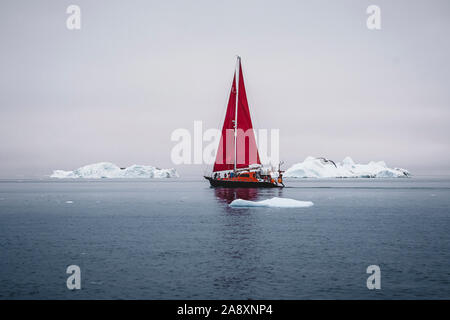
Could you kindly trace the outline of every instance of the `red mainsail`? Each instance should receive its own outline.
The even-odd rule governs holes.
[[[225,118],[220,141],[213,170],[214,172],[218,171],[231,170],[242,168],[247,168],[252,164],[261,164],[258,152],[247,100],[240,58],[238,58],[237,67],[239,71],[238,90],[236,90],[236,71],[234,76],[230,94]],[[237,125],[235,129],[235,121],[237,118]],[[238,97],[236,105],[236,94]]]

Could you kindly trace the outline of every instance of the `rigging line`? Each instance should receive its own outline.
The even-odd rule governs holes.
[[[238,127],[237,123],[238,115],[239,95],[239,88],[240,82],[239,84],[240,74],[240,58],[241,57],[237,56],[237,60],[236,79],[236,95],[235,102],[236,100],[235,111],[234,132],[234,170],[236,173],[236,169],[237,165],[236,166],[237,158],[237,127]]]
[[[262,161],[259,147],[260,145],[260,141],[259,136],[257,133],[257,129],[263,129],[260,125],[260,121],[258,121],[258,117],[257,114],[259,113],[253,113],[252,111],[252,107],[254,110],[256,103],[255,105],[255,101],[251,88],[254,87],[250,84],[254,81],[249,81],[248,79],[248,74],[244,75],[244,73],[242,70],[242,61],[241,63],[241,67],[240,68],[242,72],[243,82],[244,82],[247,101],[249,116],[251,120],[252,124],[252,128],[255,139],[256,148],[261,161]],[[270,136],[268,135],[267,139],[267,143],[269,142]],[[244,78],[247,78],[247,80],[244,80]],[[264,128],[265,129],[267,130],[267,127]],[[263,163],[260,164],[263,165]]]
[[[219,137],[217,142],[216,151],[216,157],[218,150],[219,146],[222,135],[222,127],[224,123],[224,119],[226,118],[226,113],[227,113],[229,97],[231,89],[233,85],[233,77],[237,76],[236,75],[235,73],[236,71],[236,64],[232,75],[231,80],[228,81],[228,85],[226,90],[226,98],[223,100],[225,101],[222,110],[222,114],[216,113],[217,114],[218,114],[215,121],[218,125],[216,127],[219,131]],[[211,164],[206,164],[206,170],[209,170],[209,174],[213,171],[214,165],[216,159],[214,157],[214,162]]]
[[[249,81],[248,79],[248,75],[247,74],[247,79],[245,82],[244,80],[247,102],[249,111],[249,115],[252,122],[252,127],[255,139],[255,141],[259,156],[262,157],[259,153],[260,149],[259,148],[259,135],[257,135],[257,129],[263,129],[260,125],[260,121],[258,121],[258,113],[252,113],[252,110],[256,109],[255,108],[255,101],[251,88],[254,87],[250,84],[254,81]],[[246,76],[245,77],[243,73],[243,81]]]

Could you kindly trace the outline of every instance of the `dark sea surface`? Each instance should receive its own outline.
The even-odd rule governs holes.
[[[450,299],[450,178],[379,179],[287,180],[287,189],[212,189],[205,180],[172,179],[158,180],[0,180],[0,299],[310,299]],[[234,199],[263,200],[274,196],[313,201],[314,207],[289,209],[273,208],[232,208],[227,205]],[[81,269],[81,290],[69,291],[66,286],[66,267],[77,264]],[[366,267],[377,264],[381,269],[381,290],[368,290]]]

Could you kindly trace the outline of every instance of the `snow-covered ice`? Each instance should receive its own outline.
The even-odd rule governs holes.
[[[336,162],[322,158],[307,157],[303,162],[295,164],[285,171],[284,177],[293,178],[390,178],[407,177],[411,175],[407,170],[399,168],[388,168],[385,162],[381,161],[376,162],[372,161],[367,164],[355,164],[353,160],[349,157],[344,158],[343,162]]]
[[[288,208],[295,208],[308,207],[313,206],[313,202],[309,201],[302,201],[286,198],[273,197],[273,198],[260,201],[252,201],[240,199],[237,199],[231,202],[229,206],[234,207],[267,207]]]
[[[180,177],[175,169],[160,169],[152,166],[138,165],[133,165],[122,169],[118,166],[112,163],[106,162],[102,162],[84,166],[73,171],[54,170],[50,178],[86,178],[90,179],[107,178],[167,178]]]

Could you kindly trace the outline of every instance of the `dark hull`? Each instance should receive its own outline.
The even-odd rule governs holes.
[[[234,181],[220,180],[216,180],[210,177],[203,177],[208,180],[210,183],[212,187],[219,187],[240,188],[280,188],[283,186],[281,186],[267,182],[254,182]]]

